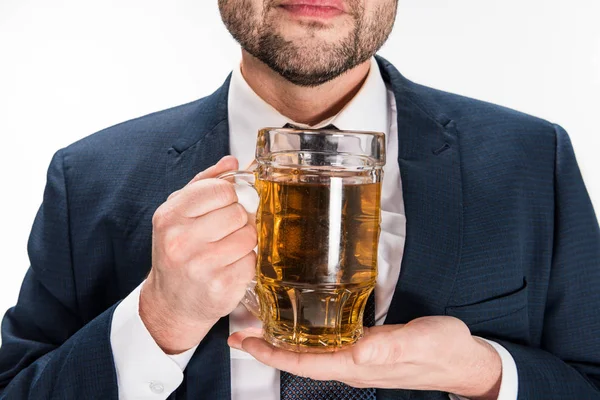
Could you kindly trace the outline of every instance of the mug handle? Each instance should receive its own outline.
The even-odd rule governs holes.
[[[230,171],[217,176],[218,179],[222,179],[230,181],[234,186],[238,197],[238,201],[246,210],[250,216],[257,214],[258,204],[251,204],[257,199],[251,199],[248,193],[248,188],[252,188],[254,192],[260,196],[256,187],[256,178],[255,173],[251,170],[239,170],[237,171]],[[260,318],[260,301],[255,289],[257,281],[255,276],[247,287],[246,292],[241,302],[254,316]]]

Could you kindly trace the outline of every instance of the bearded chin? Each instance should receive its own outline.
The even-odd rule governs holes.
[[[300,45],[288,40],[277,34],[266,33],[261,34],[256,46],[250,46],[244,49],[294,85],[306,87],[313,87],[321,85],[337,77],[368,59],[372,54],[366,54],[361,57],[356,50],[354,37],[354,33],[338,43],[324,43],[307,45]]]

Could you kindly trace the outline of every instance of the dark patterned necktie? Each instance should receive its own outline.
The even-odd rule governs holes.
[[[280,377],[280,388],[281,400],[376,400],[376,392],[374,388],[355,388],[337,381],[318,381],[301,377],[282,371]],[[375,307],[374,294],[372,293],[369,298],[366,305],[364,314],[363,323],[366,326],[373,326],[375,322]]]
[[[301,377],[282,371],[280,377],[280,388],[281,400],[376,400],[375,389],[370,388],[362,389],[352,387],[337,381],[318,381]],[[308,148],[322,152],[335,151],[337,147],[337,143],[328,141],[328,138],[324,136],[314,136],[308,135],[301,138],[301,148],[304,149]],[[374,293],[372,293],[367,301],[363,318],[363,324],[366,326],[374,326],[375,322],[375,308]],[[321,129],[328,129],[337,130],[338,128],[333,125],[329,125]],[[289,128],[302,129],[288,123],[283,128]],[[316,154],[312,157],[317,161],[314,157],[325,157],[321,154]]]

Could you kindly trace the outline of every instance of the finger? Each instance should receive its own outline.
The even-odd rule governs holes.
[[[327,380],[350,381],[346,376],[348,372],[348,366],[352,361],[350,354],[344,350],[338,352],[318,354],[310,353],[297,353],[277,348],[269,344],[263,339],[252,337],[247,337],[241,342],[242,350],[252,355],[255,359],[264,364],[302,377],[307,377],[317,380]]]
[[[224,238],[243,227],[250,222],[248,213],[242,205],[236,202],[220,209],[212,211],[196,219],[190,229],[196,237],[196,242],[215,242]]]
[[[257,220],[256,213],[255,211],[254,213],[248,212],[246,210],[248,218],[247,223],[248,224],[252,226],[256,229],[257,229],[256,218]]]
[[[212,292],[221,296],[226,297],[238,296],[232,300],[241,301],[245,293],[245,290],[251,281],[256,275],[256,254],[252,251],[233,263],[222,268],[218,268],[207,275],[206,268],[201,265],[194,271],[198,274],[202,274],[205,279],[208,278]]]
[[[196,218],[218,209],[226,207],[238,201],[233,184],[224,180],[211,178],[197,181],[187,186],[181,190],[179,194],[168,201],[167,207],[169,207],[178,215],[185,218]]]
[[[173,192],[168,196],[167,201],[172,199],[179,195],[180,191],[181,193],[181,188],[180,190],[177,190]]]
[[[186,185],[187,186],[202,179],[215,178],[219,175],[224,173],[238,169],[238,161],[234,156],[228,155],[222,158],[214,165],[202,171],[192,178]],[[167,200],[173,199],[181,193],[181,189],[170,194]]]
[[[367,327],[366,326],[363,328],[365,337],[366,336],[385,332],[387,332],[395,331],[404,325],[400,324],[395,324],[393,325],[386,325]]]
[[[235,262],[253,251],[257,244],[257,233],[255,228],[249,225],[245,225],[245,226],[219,241],[212,243],[209,253],[215,256],[215,261],[210,260],[206,260],[208,264],[214,264],[226,266]]]
[[[262,338],[263,334],[263,330],[259,328],[250,327],[252,328],[247,328],[241,331],[236,332],[230,335],[227,342],[230,347],[240,350],[242,350],[242,342],[247,338],[251,337]]]
[[[247,284],[256,275],[256,254],[253,250],[256,246],[256,230],[247,225],[220,241],[203,246],[192,242],[188,240],[184,243],[171,246],[171,248],[176,248],[176,254],[183,254],[176,259],[176,264],[189,263],[191,268],[190,272],[193,277],[207,281],[231,282],[243,280]]]
[[[254,251],[250,251],[250,252],[240,259],[224,268],[223,272],[220,274],[227,276],[232,280],[240,282],[240,286],[247,287],[251,280],[256,277],[256,254]]]
[[[228,155],[222,158],[216,164],[197,174],[187,185],[203,179],[211,178],[215,178],[219,175],[226,172],[236,170],[240,167],[237,159],[234,156]]]
[[[397,334],[400,328],[394,325],[370,328],[369,334],[360,340],[352,349],[352,357],[355,364],[360,365],[379,365],[392,364],[398,362],[401,356],[404,345],[402,341],[402,335]]]

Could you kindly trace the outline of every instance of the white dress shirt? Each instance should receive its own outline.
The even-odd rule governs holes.
[[[384,168],[381,204],[382,209],[381,228],[378,251],[378,274],[375,292],[376,325],[383,325],[387,314],[400,272],[406,234],[406,221],[398,161],[398,134],[396,105],[393,92],[387,88],[376,62],[373,57],[369,74],[362,87],[352,100],[335,116],[313,127],[317,128],[332,124],[343,130],[359,130],[383,132],[386,136],[386,164]],[[183,381],[183,371],[195,351],[195,347],[179,355],[166,355],[154,341],[142,322],[138,312],[140,286],[116,307],[112,322],[111,343],[116,368],[120,400],[140,399],[165,400]],[[285,117],[264,101],[252,90],[243,77],[240,68],[236,67],[233,72],[228,97],[228,117],[231,154],[239,159],[240,165],[248,165],[254,158],[256,135],[259,129],[266,127],[281,127],[288,123],[303,126]],[[279,371],[260,363],[245,352],[231,349],[231,386],[232,400],[258,399],[265,400],[280,400]],[[498,344],[488,341],[496,350],[502,359],[502,381],[499,400],[513,400],[517,398],[518,380],[516,365],[508,351]],[[251,326],[260,328],[261,322],[240,305],[230,315],[230,332],[235,332]],[[450,395],[450,399],[460,399],[460,396]]]

